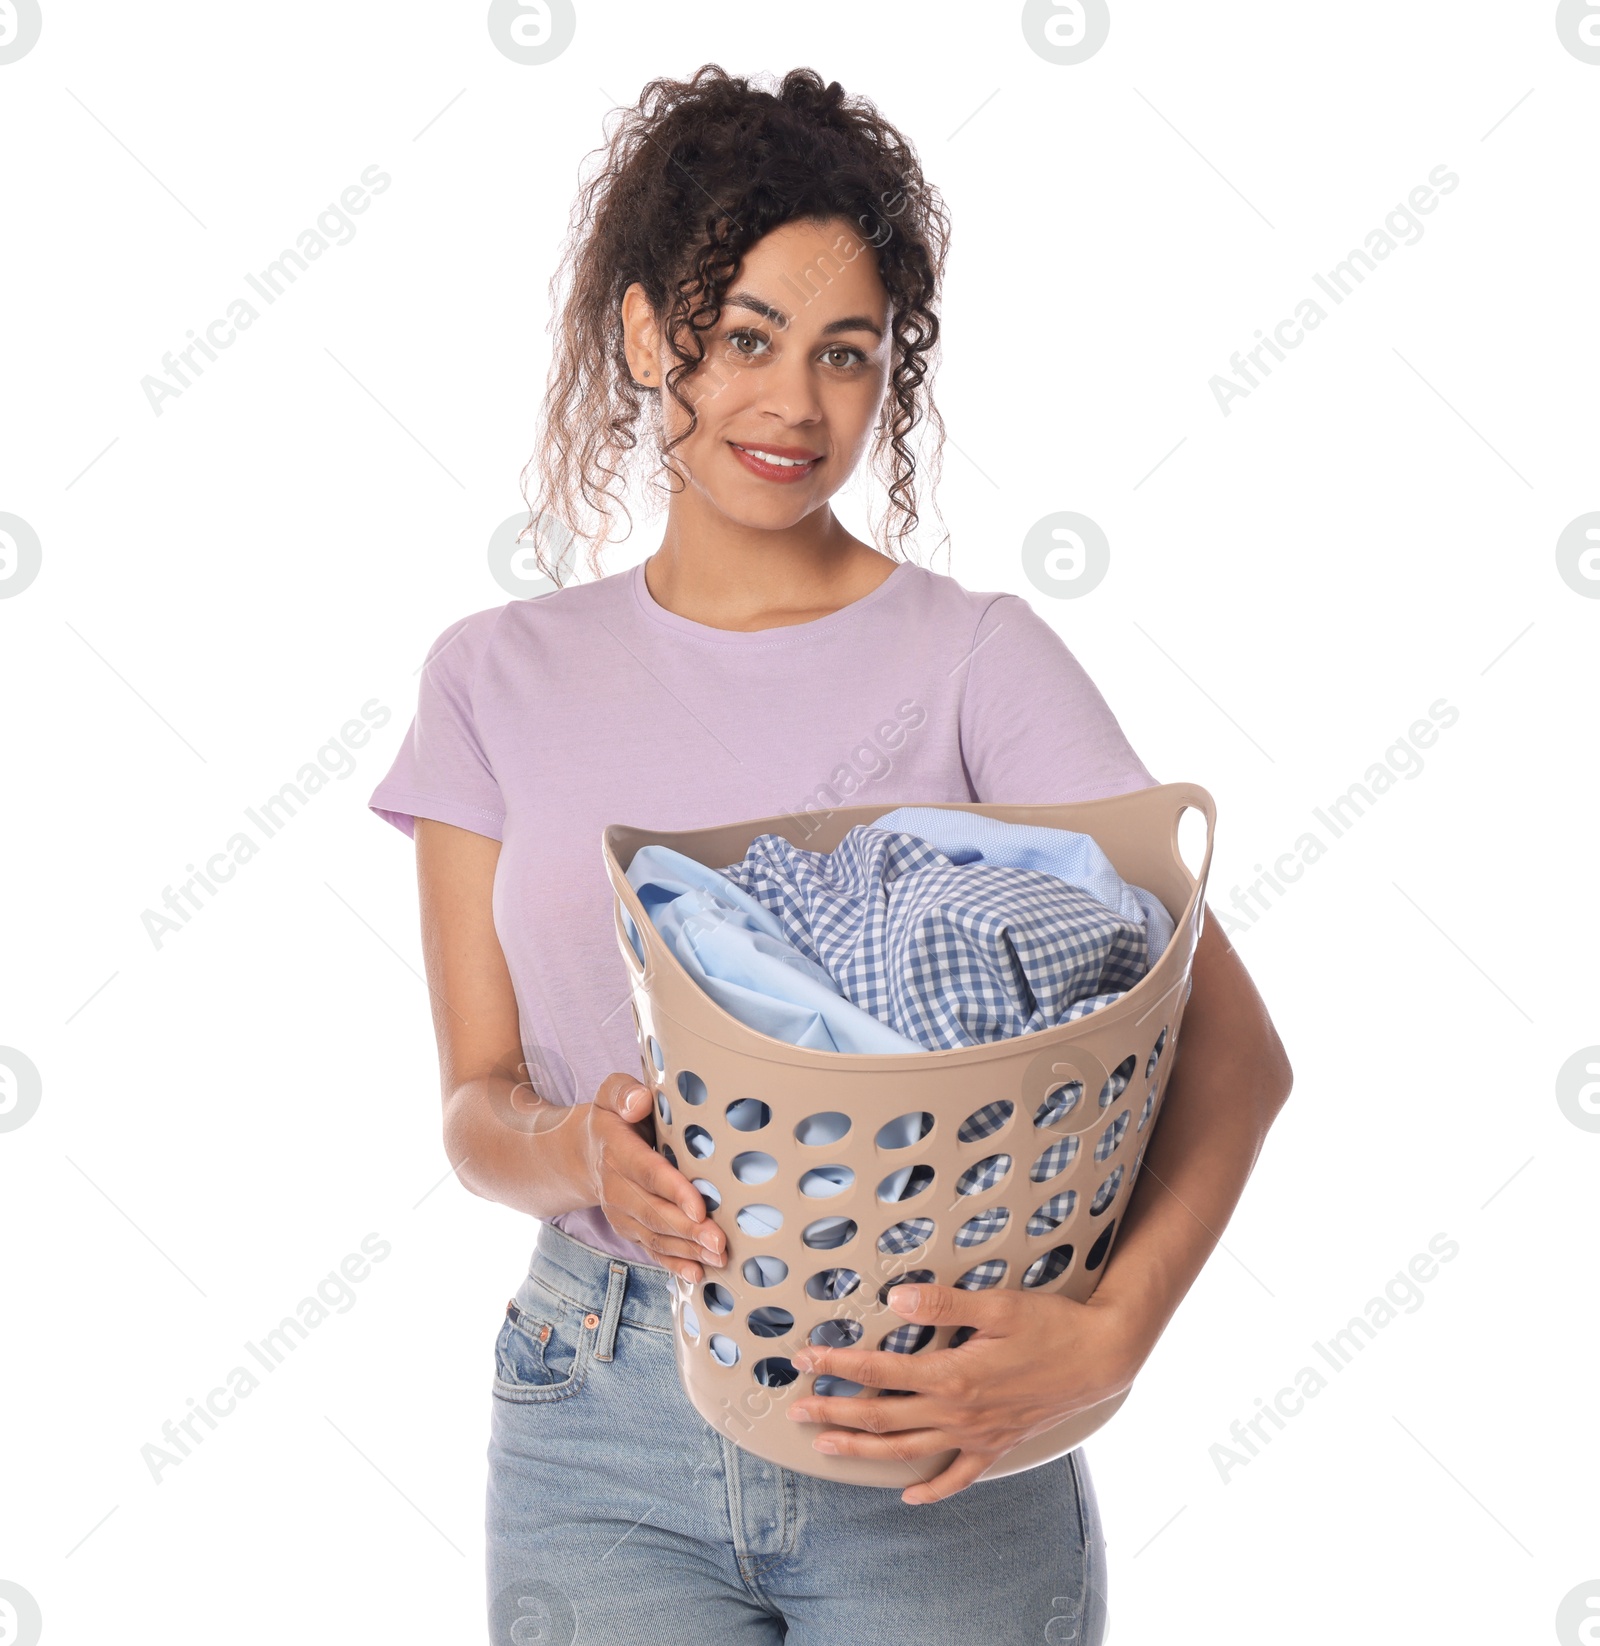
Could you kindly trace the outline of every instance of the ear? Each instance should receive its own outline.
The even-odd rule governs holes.
[[[640,283],[634,281],[624,291],[621,307],[625,350],[630,372],[636,384],[642,387],[659,387],[661,378],[661,336],[654,312]]]

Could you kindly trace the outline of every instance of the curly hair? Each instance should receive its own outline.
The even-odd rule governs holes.
[[[525,532],[543,574],[561,582],[559,563],[575,538],[587,542],[594,576],[617,509],[632,522],[623,496],[632,481],[651,479],[658,465],[698,424],[680,385],[706,358],[701,334],[717,324],[728,288],[744,256],[763,236],[790,221],[846,218],[875,249],[879,274],[892,306],[890,375],[867,466],[888,489],[889,516],[874,529],[883,551],[895,559],[919,521],[913,432],[923,423],[934,432],[928,457],[930,485],[937,485],[945,427],[930,393],[940,329],[935,307],[949,236],[949,216],[909,143],[872,105],[808,68],[792,69],[771,92],[708,62],[688,80],[653,79],[597,151],[601,161],[575,198],[561,262],[550,283],[554,345],[535,453],[522,473],[537,468],[541,484]],[[688,428],[667,443],[658,390],[634,383],[625,354],[621,298],[632,283],[640,283],[675,359],[662,386],[689,415]]]

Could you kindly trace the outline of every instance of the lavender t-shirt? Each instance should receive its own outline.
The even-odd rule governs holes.
[[[409,835],[419,815],[501,840],[492,916],[515,989],[524,1053],[542,1097],[561,1104],[590,1099],[605,1076],[641,1067],[599,839],[608,823],[677,831],[784,813],[808,817],[842,805],[977,801],[1062,804],[1155,785],[1098,690],[1054,630],[1017,594],[969,591],[949,576],[903,562],[867,596],[814,621],[751,632],[716,629],[661,608],[648,590],[641,566],[476,613],[449,626],[429,650],[412,727],[369,806]],[[568,1235],[633,1261],[653,1262],[647,1250],[618,1234],[597,1206],[553,1218]]]

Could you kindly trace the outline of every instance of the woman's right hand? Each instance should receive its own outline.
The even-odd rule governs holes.
[[[493,891],[500,850],[499,840],[450,824],[419,817],[415,823],[424,953],[439,1048],[445,1149],[460,1182],[472,1192],[544,1221],[598,1204],[619,1233],[643,1246],[657,1263],[695,1284],[726,1261],[727,1239],[709,1218],[701,1192],[654,1148],[652,1094],[636,1075],[614,1074],[602,1082],[593,1100],[566,1106],[538,1096],[538,1071],[530,1071],[514,988],[493,919]]]
[[[595,1200],[619,1234],[645,1247],[657,1263],[694,1284],[704,1277],[706,1266],[721,1268],[726,1261],[726,1238],[710,1217],[703,1197],[693,1184],[658,1152],[653,1143],[653,1094],[634,1076],[616,1072],[602,1081],[591,1104],[583,1105],[588,1123],[585,1157]]]

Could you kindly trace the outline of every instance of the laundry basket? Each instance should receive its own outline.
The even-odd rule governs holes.
[[[831,851],[853,825],[873,823],[893,806],[860,804],[805,819],[781,815],[680,833],[609,825],[601,836],[605,867],[615,892],[616,931],[630,979],[645,1082],[654,1090],[656,1146],[698,1185],[727,1241],[727,1263],[693,1286],[678,1278],[673,1303],[677,1365],[687,1397],[705,1420],[749,1452],[801,1473],[866,1485],[902,1487],[944,1469],[955,1449],[913,1462],[821,1455],[810,1444],[819,1427],[788,1422],[786,1405],[812,1390],[818,1374],[799,1373],[787,1358],[808,1342],[895,1347],[907,1353],[946,1347],[958,1328],[908,1324],[885,1303],[891,1285],[912,1278],[945,1286],[1014,1286],[1086,1300],[1103,1273],[1172,1069],[1202,914],[1215,825],[1214,800],[1198,784],[1173,783],[1068,805],[941,803],[1005,821],[1089,833],[1125,881],[1154,892],[1174,918],[1175,934],[1154,967],[1118,1000],[1068,1024],[976,1046],[902,1054],[850,1054],[796,1047],[750,1028],[719,1006],[670,953],[625,876],[636,850],[665,844],[714,869],[740,861],[754,837],[773,832],[808,850]],[[1107,1420],[1126,1397],[1121,1393],[1010,1449],[979,1478],[1005,1476],[1061,1457]],[[1204,814],[1207,840],[1197,876],[1178,852],[1178,821],[1189,806]],[[877,1190],[893,1178],[903,1197],[883,1202]],[[775,1232],[746,1234],[737,1214],[754,1206],[748,1224]],[[884,1128],[892,1141],[924,1133],[907,1147],[884,1147]],[[856,1398],[884,1398],[869,1385]]]

